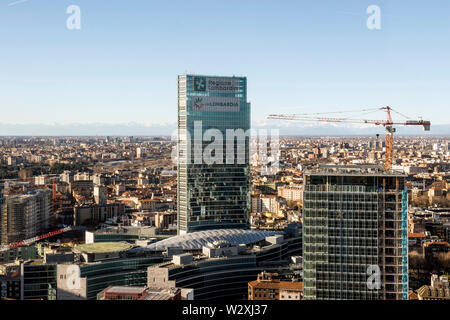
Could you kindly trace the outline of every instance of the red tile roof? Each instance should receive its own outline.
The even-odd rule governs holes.
[[[426,238],[426,235],[423,233],[409,233],[408,236],[408,238]]]
[[[303,282],[280,281],[262,281],[256,280],[254,281],[249,282],[249,286],[256,288],[279,289],[288,289],[303,290]]]

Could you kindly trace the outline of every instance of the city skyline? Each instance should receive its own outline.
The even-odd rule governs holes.
[[[251,184],[250,229],[211,229],[178,234],[177,203],[183,204],[183,194],[176,193],[183,180],[173,160],[174,142],[167,139],[131,137],[0,138],[0,236],[0,300],[69,300],[126,299],[129,292],[137,294],[133,299],[206,300],[221,298],[244,300],[298,300],[317,298],[406,299],[411,300],[448,299],[439,289],[448,285],[449,229],[449,168],[450,143],[448,137],[405,137],[397,139],[392,170],[385,172],[383,140],[361,136],[350,138],[337,137],[317,138],[280,137],[279,165],[265,171],[265,158],[259,153],[250,155]],[[222,198],[219,191],[229,178],[209,180],[206,187],[199,171],[189,189],[192,196],[203,190],[202,200],[190,198],[197,205],[210,205],[212,200]],[[217,95],[199,105],[197,91],[197,96],[185,105],[199,116],[223,123],[224,117],[216,116]],[[42,192],[48,199],[44,217],[50,215],[48,230],[41,230],[43,206],[33,200],[33,192]],[[169,288],[181,288],[181,297],[168,295]],[[34,277],[38,272],[45,272],[37,287]],[[280,290],[269,294],[263,288],[280,286]],[[333,262],[339,261],[339,269],[329,269]],[[315,279],[314,267],[317,266],[317,286],[310,282]],[[316,169],[320,180],[311,180]],[[24,212],[29,223],[22,227]],[[346,278],[336,278],[342,270]],[[21,229],[26,232],[13,238]],[[311,256],[311,249],[320,255]],[[328,257],[329,263],[319,262]],[[227,110],[235,110],[232,103]]]
[[[153,301],[166,318],[181,317],[263,316],[272,319],[289,310],[283,302],[274,308],[274,300],[292,301],[296,315],[302,300],[450,300],[450,82],[449,1],[390,0],[285,0],[173,1],[0,0],[0,221],[0,302],[11,300],[67,301],[72,300]],[[158,303],[164,300],[177,302],[167,305]],[[313,312],[325,310],[313,304]]]
[[[52,136],[56,137],[61,136],[172,136],[176,134],[177,128],[176,120],[170,123],[158,125],[148,125],[136,122],[110,124],[100,123],[76,123],[64,125],[55,123],[46,125],[40,124],[5,124],[0,122],[0,137],[13,136],[38,136],[43,137],[48,136]],[[372,125],[364,125],[358,126],[350,124],[343,125],[339,124],[321,123],[308,123],[296,121],[288,122],[269,120],[262,122],[252,122],[252,128],[258,129],[278,129],[281,136],[359,136],[363,137],[368,136],[373,136],[377,134],[384,135],[384,129],[380,127],[376,127]],[[400,126],[397,136],[450,136],[450,125],[434,125],[433,122],[431,131],[425,131],[420,127],[410,127]]]

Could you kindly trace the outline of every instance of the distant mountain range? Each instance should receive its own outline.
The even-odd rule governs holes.
[[[83,123],[61,124],[9,124],[0,122],[0,136],[110,136],[169,136],[176,133],[176,123],[156,124],[146,124],[134,122],[113,124],[105,123]],[[317,136],[369,135],[384,134],[384,127],[366,126],[361,127],[353,126],[347,126],[324,123],[318,124],[295,122],[282,122],[266,120],[267,121],[254,122],[251,128],[258,129],[278,129],[280,135]],[[401,126],[397,127],[397,135],[417,135],[450,136],[450,125],[431,125],[431,131],[423,131],[421,127],[411,127]]]

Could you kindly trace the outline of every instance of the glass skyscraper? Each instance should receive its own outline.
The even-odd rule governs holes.
[[[320,168],[304,172],[303,237],[304,271],[304,299],[383,300],[408,300],[408,254],[407,231],[407,197],[403,174],[383,170],[374,166],[324,166]],[[380,285],[374,286],[373,276],[377,273]]]
[[[178,198],[177,206],[178,214],[178,230],[180,234],[208,229],[229,228],[249,228],[250,194],[249,138],[250,120],[250,105],[247,101],[247,79],[243,77],[225,77],[194,75],[183,75],[178,77],[178,184],[177,188]],[[228,144],[226,137],[232,133],[241,138],[232,138],[232,145]],[[210,151],[213,142],[215,146],[214,151]],[[215,161],[210,161],[211,156]]]

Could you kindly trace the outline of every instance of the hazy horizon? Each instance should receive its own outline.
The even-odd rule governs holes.
[[[352,110],[390,106],[413,119],[421,117],[432,122],[431,130],[450,122],[448,115],[450,96],[450,43],[442,38],[450,29],[450,2],[446,0],[427,2],[419,1],[327,0],[318,2],[285,0],[282,5],[273,1],[244,1],[232,0],[224,2],[202,0],[191,2],[176,0],[164,2],[136,0],[131,3],[126,1],[27,1],[0,0],[0,36],[2,40],[0,86],[2,90],[0,97],[0,134],[15,135],[21,130],[39,133],[38,129],[27,129],[19,125],[39,126],[51,133],[48,123],[67,124],[70,131],[74,123],[94,122],[120,126],[138,120],[154,126],[177,120],[177,75],[186,73],[230,76],[234,74],[246,76],[248,85],[247,96],[252,108],[252,120],[265,121],[266,116],[273,113],[287,114]],[[375,4],[380,8],[380,29],[367,28],[368,8]],[[80,9],[80,29],[69,29],[66,23],[71,16],[67,11],[73,4]],[[95,134],[96,130],[79,126],[80,130]],[[380,112],[378,118],[386,116]]]
[[[146,125],[138,122],[109,124],[94,123],[74,124],[51,124],[20,125],[2,124],[0,121],[0,137],[23,136],[99,136],[171,136],[176,134],[177,128],[176,123],[161,125]],[[370,126],[362,127],[327,124],[322,123],[318,125],[309,123],[306,124],[297,122],[280,122],[274,121],[271,126],[269,122],[262,125],[252,123],[252,129],[269,131],[273,129],[279,130],[279,136],[368,136],[372,136],[378,134],[383,138],[385,131],[383,126]],[[431,125],[431,131],[423,131],[421,127],[410,127],[398,126],[395,136],[450,136],[450,125]]]

